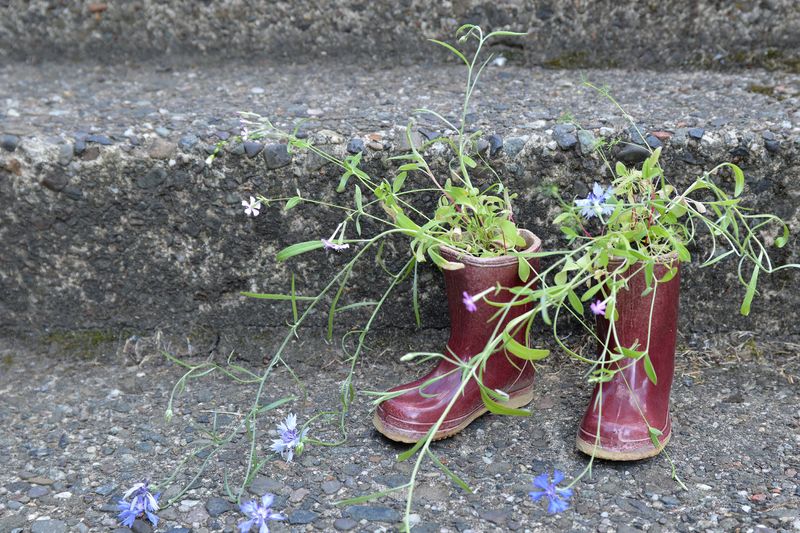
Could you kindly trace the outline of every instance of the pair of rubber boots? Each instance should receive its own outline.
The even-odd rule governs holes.
[[[625,289],[617,293],[616,306],[619,316],[615,324],[615,341],[627,348],[638,345],[640,350],[647,348],[655,379],[648,376],[644,359],[624,359],[607,365],[616,371],[609,381],[597,384],[580,426],[577,438],[577,449],[595,457],[611,460],[637,460],[657,455],[670,439],[669,395],[673,377],[678,310],[679,273],[643,297],[646,286],[643,272],[630,278]],[[475,302],[475,309],[464,301],[465,297],[495,286],[510,288],[524,285],[518,274],[518,259],[514,256],[479,258],[459,255],[456,250],[443,247],[440,254],[449,261],[464,263],[464,269],[444,271],[451,328],[444,359],[426,376],[389,390],[397,395],[379,404],[374,415],[375,428],[391,440],[412,443],[424,438],[445,414],[433,437],[437,441],[459,432],[487,411],[478,383],[472,377],[462,386],[462,372],[455,360],[468,361],[483,351],[487,343],[512,320],[530,309],[530,304],[512,306],[502,319],[496,316],[498,308],[483,301]],[[532,401],[535,371],[532,362],[518,358],[501,347],[489,356],[482,371],[482,381],[485,387],[505,393],[503,405],[510,408],[523,407]],[[542,243],[532,233],[522,230],[528,246],[526,252],[538,252]],[[609,324],[601,315],[597,320],[598,339],[605,339]],[[513,296],[510,291],[490,295],[493,302],[510,302]],[[661,279],[670,267],[666,264],[656,266],[656,277]],[[520,328],[513,337],[521,344],[525,344],[524,331]],[[538,270],[538,260],[530,259],[534,272]],[[616,344],[611,342],[608,350],[613,352]]]

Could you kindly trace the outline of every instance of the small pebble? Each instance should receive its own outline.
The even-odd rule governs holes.
[[[11,152],[15,151],[21,139],[17,136],[8,134],[3,134],[5,135],[0,136],[0,146],[5,150]]]
[[[348,152],[352,154],[356,154],[364,151],[365,145],[364,141],[359,138],[352,138],[348,143],[346,148]]]
[[[335,520],[333,525],[336,530],[341,531],[348,531],[353,529],[358,526],[358,522],[350,518],[339,518]]]
[[[703,128],[695,127],[694,128],[690,128],[687,132],[689,136],[690,137],[694,139],[698,140],[702,139],[703,135],[704,135],[705,131]]]
[[[492,134],[487,138],[490,148],[490,154],[493,158],[503,147],[503,139],[500,135]]]
[[[91,134],[86,137],[86,142],[90,142],[99,144],[104,145],[112,145],[113,142],[108,136],[96,134]]]

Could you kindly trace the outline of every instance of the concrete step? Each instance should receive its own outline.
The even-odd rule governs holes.
[[[319,252],[276,266],[273,254],[291,242],[328,237],[338,222],[335,212],[305,206],[286,212],[278,205],[270,206],[257,218],[246,218],[239,202],[250,195],[291,196],[296,190],[334,200],[338,172],[318,159],[300,154],[284,159],[276,147],[255,145],[226,152],[209,167],[204,161],[213,142],[238,132],[237,109],[260,112],[286,128],[305,118],[304,129],[317,143],[342,156],[352,138],[365,142],[365,169],[379,177],[389,175],[392,164],[386,158],[403,150],[401,132],[413,110],[424,105],[446,115],[458,113],[462,73],[457,67],[423,65],[371,70],[345,66],[335,62],[288,66],[242,63],[163,70],[145,66],[56,63],[34,66],[17,63],[0,66],[0,166],[0,249],[0,327],[18,331],[92,330],[149,330],[171,326],[202,326],[217,330],[282,326],[290,316],[287,306],[242,299],[238,291],[287,291],[290,272],[296,272],[300,294],[313,294],[346,258]],[[654,141],[664,143],[664,162],[672,180],[679,184],[722,161],[736,161],[747,173],[746,201],[756,209],[781,215],[799,232],[800,75],[753,70],[728,73],[609,70],[562,71],[505,66],[489,68],[470,114],[471,126],[492,137],[491,163],[512,190],[519,192],[518,219],[552,247],[562,245],[549,222],[556,206],[553,190],[568,202],[604,176],[601,160],[571,133],[553,129],[567,114],[594,136],[630,141],[627,122],[616,108],[580,83],[582,77],[608,87]],[[736,315],[743,291],[735,280],[735,267],[727,262],[725,268],[686,270],[683,314],[686,331],[753,329],[779,336],[798,316],[797,276],[786,272],[765,280],[749,321]],[[428,327],[446,327],[439,274],[432,268],[423,268],[423,314]],[[384,285],[369,264],[357,271],[346,301],[375,296]],[[388,307],[384,325],[411,325],[410,292],[406,285]],[[800,261],[797,239],[775,257],[776,262]],[[440,127],[423,115],[414,135],[429,135]],[[435,169],[445,169],[447,155],[435,147],[429,154]],[[391,248],[398,259],[406,251],[406,242],[398,239]]]
[[[751,66],[800,70],[800,3],[796,0],[717,2],[689,0],[660,1],[622,0],[611,2],[580,0],[569,2],[529,0],[432,2],[425,0],[310,0],[274,1],[228,0],[221,2],[139,0],[94,2],[66,2],[62,0],[5,0],[0,3],[0,57],[28,60],[93,58],[100,61],[140,60],[185,62],[187,57],[219,60],[265,58],[287,62],[304,62],[330,56],[349,64],[405,65],[445,56],[424,41],[428,38],[450,39],[457,28],[467,21],[487,28],[530,32],[526,38],[504,39],[494,49],[516,62],[565,68],[594,66],[723,68]]]

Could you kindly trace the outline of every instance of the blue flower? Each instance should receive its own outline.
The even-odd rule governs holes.
[[[581,208],[580,212],[583,217],[589,219],[595,216],[607,216],[614,212],[614,206],[606,203],[612,197],[614,192],[611,186],[605,189],[599,184],[595,182],[592,190],[589,194],[586,199],[581,199],[575,200],[576,206]]]
[[[308,429],[297,430],[297,417],[293,414],[289,414],[284,422],[281,422],[278,426],[280,438],[274,440],[271,449],[275,452],[280,454],[287,462],[291,462],[295,453],[300,454],[303,449],[306,436]]]
[[[248,501],[240,505],[240,511],[250,519],[243,522],[238,525],[240,533],[246,533],[251,531],[254,526],[258,527],[258,533],[269,533],[268,522],[274,520],[284,520],[285,516],[279,513],[274,513],[270,508],[274,500],[274,495],[267,493],[262,498],[260,506],[254,501]]]
[[[544,473],[536,477],[533,481],[533,486],[543,490],[529,492],[529,495],[534,502],[540,500],[543,496],[549,500],[548,513],[555,514],[565,511],[569,506],[568,499],[572,496],[573,492],[571,488],[558,488],[557,485],[564,480],[564,474],[558,470],[554,470],[552,481],[550,483],[548,474]]]
[[[159,510],[158,501],[160,493],[154,495],[149,492],[148,485],[148,481],[146,480],[136,484],[132,487],[123,495],[123,499],[118,501],[117,507],[120,512],[118,518],[124,526],[131,527],[136,519],[144,514],[154,527],[157,526],[159,519],[155,513]],[[132,497],[130,501],[126,500]]]

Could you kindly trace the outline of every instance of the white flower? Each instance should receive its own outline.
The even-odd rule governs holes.
[[[246,215],[258,216],[261,208],[262,208],[260,201],[257,201],[254,197],[250,196],[250,201],[248,202],[243,199],[242,204],[245,208]]]
[[[338,252],[348,248],[351,246],[346,243],[342,244],[338,244],[328,239],[321,239],[325,249],[330,249]]]
[[[340,223],[337,227],[333,233],[330,238],[326,239],[325,238],[321,239],[325,249],[333,250],[339,252],[343,250],[347,249],[351,246],[346,243],[340,243],[344,238],[344,234],[343,223]],[[342,232],[338,239],[339,243],[334,242],[335,237],[342,229]]]

